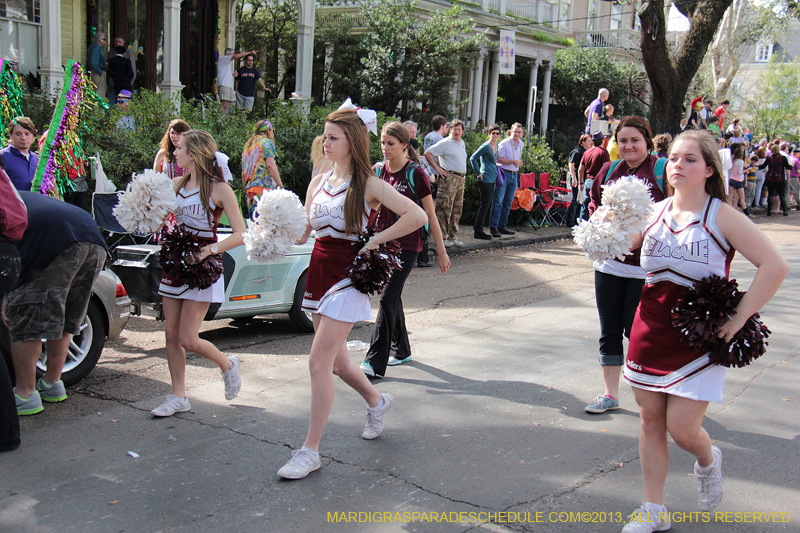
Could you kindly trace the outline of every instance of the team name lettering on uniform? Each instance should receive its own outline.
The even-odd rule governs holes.
[[[676,245],[671,247],[667,244],[659,240],[652,236],[648,236],[642,248],[642,255],[653,257],[670,257],[699,263],[708,264],[708,239],[703,239],[698,241]]]

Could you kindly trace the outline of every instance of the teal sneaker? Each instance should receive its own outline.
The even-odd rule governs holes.
[[[394,356],[390,356],[388,360],[388,365],[391,366],[396,366],[405,363],[411,362],[412,361],[412,357],[410,354],[409,356],[403,359],[398,359]]]
[[[42,401],[46,402],[55,403],[63,401],[67,399],[65,387],[62,380],[58,380],[55,384],[49,385],[41,377],[36,383],[36,389],[39,393]]]
[[[371,377],[375,377],[376,375],[374,369],[370,363],[366,361],[363,361],[360,366],[360,370],[366,375]]]
[[[14,389],[14,393],[18,416],[34,415],[43,411],[42,401],[38,391],[34,391],[29,399],[25,399],[16,394],[16,389]]]
[[[614,410],[619,409],[619,400],[610,398],[604,394],[599,394],[590,404],[585,407],[585,412],[596,414],[603,413],[609,410]]]

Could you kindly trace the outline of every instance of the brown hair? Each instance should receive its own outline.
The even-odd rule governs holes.
[[[30,118],[23,116],[17,116],[12,119],[8,131],[9,137],[11,134],[15,126],[19,126],[24,129],[28,131],[35,137],[38,133],[35,126],[33,122]]]
[[[381,135],[388,135],[394,137],[402,144],[406,144],[405,151],[408,159],[418,164],[421,164],[417,152],[410,143],[410,135],[406,127],[398,121],[389,121],[384,124],[381,131]]]
[[[764,148],[763,147],[759,147],[755,152],[759,159],[763,159],[766,158],[766,152]]]
[[[369,157],[369,144],[368,133],[364,123],[359,117],[355,110],[337,110],[327,116],[325,121],[336,125],[343,130],[350,148],[352,177],[347,192],[344,204],[344,214],[346,234],[363,234],[363,222],[368,213],[365,206],[365,191],[367,182],[370,176],[374,175]]]
[[[459,126],[464,130],[466,129],[464,123],[459,119],[455,118],[453,119],[452,119],[450,123],[449,128],[452,129],[458,126]]]
[[[652,132],[648,122],[641,116],[634,115],[624,117],[619,123],[614,133],[614,139],[618,144],[618,135],[621,130],[626,127],[631,127],[637,129],[643,136],[646,142],[648,153],[654,149]]]
[[[581,135],[576,146],[576,147],[580,147],[587,139],[592,141],[592,137],[588,134],[584,134],[582,135]]]
[[[211,189],[216,182],[225,182],[221,168],[217,164],[216,157],[217,145],[213,138],[208,132],[201,130],[191,130],[182,134],[181,141],[181,147],[194,158],[200,192],[201,203],[206,210],[209,224],[213,222],[213,215],[210,204]],[[175,181],[175,192],[180,191],[188,181],[191,173],[187,171],[185,175]]]
[[[674,147],[679,140],[694,142],[698,145],[703,159],[706,165],[713,168],[714,172],[710,177],[706,179],[705,188],[706,193],[715,198],[726,201],[727,195],[725,188],[725,182],[723,177],[722,166],[718,150],[713,136],[709,134],[707,130],[687,130],[677,136],[670,148]]]
[[[191,130],[191,128],[188,123],[181,119],[173,119],[169,124],[167,129],[159,144],[159,149],[164,151],[166,160],[171,163],[175,163],[174,153],[175,147],[170,138],[170,132],[174,131],[182,134]]]
[[[447,124],[447,121],[445,117],[441,115],[437,115],[433,117],[432,122],[432,127],[433,131],[438,131],[442,126]]]
[[[654,146],[656,151],[660,153],[667,153],[670,145],[671,139],[668,135],[664,134],[658,134],[653,140]]]

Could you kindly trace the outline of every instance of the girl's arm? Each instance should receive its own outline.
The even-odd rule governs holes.
[[[215,205],[222,207],[224,212],[227,216],[233,232],[228,238],[216,243],[217,251],[217,255],[237,247],[243,244],[243,234],[246,230],[245,224],[239,208],[239,203],[231,187],[226,183],[215,183],[212,190],[211,198]],[[213,254],[210,249],[211,245],[207,245],[201,249],[201,255],[198,262]]]
[[[422,206],[428,218],[430,231],[434,238],[436,244],[438,263],[442,273],[446,273],[450,267],[451,263],[445,247],[440,227],[438,223],[438,219],[435,214],[435,208],[432,196],[428,195],[421,199]]]
[[[266,165],[271,177],[279,188],[283,188],[279,173],[276,165],[274,157],[267,157],[265,161],[266,161]]]
[[[398,220],[390,227],[376,234],[370,239],[362,250],[375,249],[379,245],[404,236],[418,229],[428,222],[428,218],[424,211],[413,201],[397,192],[391,185],[374,176],[370,176],[366,185],[365,196],[371,208],[376,209],[381,204],[399,216]]]
[[[717,223],[730,244],[758,269],[745,295],[737,306],[731,320],[718,329],[717,336],[729,342],[735,333],[741,329],[747,319],[762,308],[778,290],[789,269],[789,265],[765,234],[743,214],[726,204],[722,203],[717,216]]]
[[[162,172],[162,165],[166,155],[165,151],[161,148],[157,153],[156,157],[155,157],[153,165],[153,169],[158,172]]]
[[[308,220],[304,234],[298,239],[296,244],[301,245],[306,243],[311,233],[312,229],[310,221],[310,209],[312,204],[313,194],[317,188],[323,175],[321,172],[314,176],[308,186],[307,191],[305,206],[308,216]]]

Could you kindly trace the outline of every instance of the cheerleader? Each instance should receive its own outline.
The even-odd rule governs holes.
[[[171,179],[175,179],[181,177],[186,173],[186,169],[177,164],[175,156],[175,151],[182,135],[191,129],[188,123],[180,119],[174,119],[170,123],[159,145],[159,150],[154,160],[153,169],[158,172],[163,172]]]
[[[712,274],[728,277],[731,261],[736,250],[758,268],[753,281],[728,322],[715,333],[728,343],[749,318],[775,295],[788,270],[788,265],[767,237],[751,222],[727,203],[719,156],[712,136],[705,132],[690,130],[681,134],[672,145],[667,166],[667,177],[675,192],[673,196],[656,204],[649,226],[634,242],[634,247],[642,246],[641,265],[647,273],[639,307],[634,319],[623,377],[631,384],[640,412],[641,429],[639,447],[644,487],[644,504],[632,514],[633,520],[623,528],[623,533],[646,533],[669,530],[671,522],[662,501],[669,464],[668,434],[679,447],[696,456],[693,476],[698,480],[698,505],[701,511],[713,511],[722,499],[722,450],[713,444],[701,424],[709,402],[721,402],[726,369],[710,363],[708,354],[693,350],[680,339],[678,330],[671,325],[671,310],[689,285]]]
[[[291,460],[276,473],[282,478],[299,479],[320,468],[319,445],[332,406],[334,395],[333,374],[338,376],[361,395],[367,403],[367,422],[361,438],[372,439],[378,437],[383,429],[383,415],[392,407],[392,395],[378,392],[357,365],[351,363],[346,346],[346,339],[355,322],[373,319],[369,296],[357,291],[348,277],[348,272],[356,255],[417,230],[428,221],[425,212],[411,200],[374,175],[369,160],[369,143],[366,126],[355,110],[339,110],[328,115],[324,130],[323,148],[326,158],[334,165],[332,170],[314,177],[308,187],[306,206],[310,222],[300,244],[305,242],[312,229],[316,230],[316,240],[308,270],[303,309],[312,313],[315,330],[309,361],[311,384],[311,409],[308,433],[302,448],[294,451]],[[365,245],[359,244],[359,236],[365,234],[370,210],[379,208],[379,203],[399,216],[394,224],[370,238]]]
[[[243,244],[245,225],[238,206],[238,202],[230,186],[226,184],[215,157],[216,144],[210,134],[201,130],[193,130],[183,133],[174,153],[178,167],[187,169],[186,173],[174,182],[177,195],[176,224],[182,224],[206,243],[196,261],[201,261],[211,255],[220,254]],[[155,416],[163,417],[190,410],[191,406],[185,394],[185,350],[189,350],[217,364],[222,372],[226,399],[231,400],[238,395],[241,384],[239,373],[239,359],[235,356],[226,356],[211,343],[199,337],[200,328],[210,304],[222,302],[224,297],[224,280],[222,276],[208,289],[190,289],[183,279],[170,277],[164,274],[159,288],[165,321],[166,350],[173,391],[160,406],[150,412]],[[218,243],[216,232],[218,221],[224,211],[234,232],[226,239]]]

